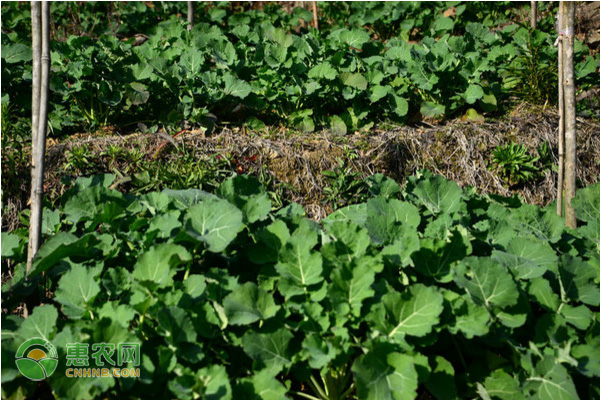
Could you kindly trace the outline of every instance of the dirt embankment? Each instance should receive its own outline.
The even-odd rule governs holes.
[[[257,133],[225,129],[206,138],[201,132],[193,132],[179,136],[175,141],[185,142],[186,151],[200,157],[222,155],[238,161],[235,170],[255,175],[269,174],[274,184],[282,184],[285,200],[301,203],[310,217],[319,220],[332,211],[332,205],[326,201],[325,188],[332,183],[323,175],[324,171],[336,169],[342,161],[348,171],[364,177],[380,172],[395,179],[402,184],[409,175],[423,167],[457,182],[462,187],[473,186],[480,192],[509,196],[517,192],[528,203],[546,205],[556,198],[556,173],[547,169],[539,179],[517,187],[507,187],[490,165],[492,151],[498,146],[513,142],[524,144],[533,155],[537,146],[544,142],[549,144],[555,164],[558,158],[557,132],[558,116],[552,109],[535,110],[522,106],[503,119],[484,123],[470,123],[454,120],[442,125],[421,123],[417,126],[400,126],[339,137],[324,131],[308,135],[294,135],[283,130]],[[124,136],[85,136],[73,137],[63,142],[49,143],[47,155],[46,190],[52,198],[65,190],[60,182],[68,152],[83,145],[91,152],[100,154],[115,146],[138,150],[150,163],[156,151],[166,141],[160,135],[137,135]],[[600,123],[593,120],[578,118],[577,130],[578,144],[577,186],[583,187],[600,181]],[[2,215],[3,229],[14,229],[18,223],[18,212],[25,206],[27,191],[5,200],[13,211]],[[161,162],[170,163],[180,156],[170,143],[158,155]],[[101,168],[97,172],[110,172]]]

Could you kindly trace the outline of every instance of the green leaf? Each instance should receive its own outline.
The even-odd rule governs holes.
[[[10,45],[2,44],[1,52],[3,58],[7,63],[11,64],[21,62],[28,62],[32,60],[32,50],[29,46],[18,43],[13,44],[8,44]]]
[[[358,398],[366,400],[411,400],[417,397],[418,378],[413,359],[409,355],[397,353],[392,351],[384,345],[378,345],[368,353],[358,358],[353,365],[352,370],[354,374],[357,390]]]
[[[1,257],[12,257],[16,254],[15,252],[19,247],[20,241],[19,237],[18,235],[5,232],[1,232]]]
[[[289,345],[293,335],[289,330],[283,328],[271,333],[260,333],[252,331],[247,331],[242,338],[242,345],[245,352],[253,359],[262,363],[267,367],[278,371],[291,365],[292,355]]]
[[[600,287],[594,282],[598,275],[593,267],[579,258],[575,258],[567,254],[561,256],[561,261],[559,265],[559,274],[566,296],[573,301],[578,301],[589,305],[596,306],[600,305]]]
[[[519,295],[517,287],[511,276],[504,267],[491,259],[484,257],[468,257],[459,263],[455,270],[455,282],[461,287],[465,289],[476,304],[483,305],[488,309],[493,306],[501,308],[517,304]]]
[[[236,207],[225,200],[213,198],[209,198],[195,205],[188,209],[187,218],[187,230],[190,235],[207,244],[208,248],[211,252],[222,252],[235,238],[243,226],[242,222],[243,218],[242,212]]]
[[[457,398],[457,390],[454,378],[455,374],[455,370],[450,362],[441,356],[436,356],[433,362],[433,370],[428,381],[427,381],[426,386],[430,393],[438,400],[449,400]]]
[[[595,219],[600,221],[600,183],[592,185],[585,188],[577,190],[575,197],[573,200],[573,206],[578,219],[588,222],[590,222]]]
[[[201,383],[201,392],[203,396],[201,398],[206,399],[232,400],[232,391],[230,381],[225,366],[221,365],[213,365],[208,367],[200,369],[197,373],[197,381]]]
[[[368,201],[367,206],[367,217],[364,224],[368,231],[373,241],[378,244],[386,244],[402,237],[402,234],[412,229],[416,229],[420,222],[420,216],[417,208],[409,203],[394,199],[387,200],[383,197],[376,197]]]
[[[543,242],[536,239],[520,238],[513,238],[508,244],[505,252],[494,250],[491,256],[505,266],[514,273],[516,279],[532,279],[542,276],[548,268],[553,266],[558,262],[558,258],[552,248],[547,242]]]
[[[237,78],[230,74],[224,75],[223,81],[225,85],[224,94],[233,96],[242,99],[246,98],[250,94],[252,90],[251,86],[246,82],[242,80]]]
[[[337,71],[333,68],[329,62],[325,61],[325,62],[318,64],[310,69],[308,73],[308,77],[314,79],[324,79],[331,80],[335,79],[337,75]]]
[[[441,116],[445,114],[446,108],[444,105],[432,102],[423,102],[420,108],[420,112],[426,117],[437,117]]]
[[[278,263],[274,267],[284,280],[287,285],[283,286],[279,285],[279,290],[283,292],[284,296],[288,297],[305,292],[307,290],[307,286],[317,284],[323,280],[322,271],[322,257],[320,253],[312,250],[317,241],[317,232],[298,229],[294,233],[289,240],[280,251]]]
[[[454,334],[460,331],[469,339],[475,336],[481,336],[486,335],[489,331],[490,319],[490,315],[486,308],[475,304],[471,299],[464,296],[458,296],[451,304],[455,319],[454,323],[449,328],[450,332]]]
[[[369,318],[379,330],[385,333],[391,338],[396,338],[400,341],[404,335],[408,335],[421,337],[427,335],[439,321],[439,316],[443,309],[443,297],[435,287],[428,287],[421,284],[414,284],[409,287],[408,290],[402,293],[391,291],[382,297],[382,302],[374,307],[372,312],[370,313]]]
[[[281,220],[276,220],[266,227],[259,230],[255,233],[256,244],[249,249],[249,259],[256,264],[275,263],[277,262],[277,258],[280,250],[290,237],[289,231],[285,223]]]
[[[238,175],[229,179],[222,183],[218,190],[219,195],[228,200],[239,208],[244,214],[244,218],[247,223],[252,223],[266,218],[271,209],[271,204],[268,194],[257,179],[249,175]]]
[[[425,238],[421,240],[419,249],[412,254],[412,258],[414,262],[415,269],[426,276],[432,277],[441,282],[448,282],[452,280],[450,267],[453,262],[462,259],[467,255],[468,247],[465,243],[462,235],[455,231],[450,237],[450,241],[435,239]]]
[[[164,286],[168,281],[171,275],[171,268],[175,267],[183,263],[191,260],[191,255],[184,247],[170,243],[163,243],[152,247],[141,255],[135,265],[132,275],[135,279],[154,283],[156,287]]]
[[[193,298],[197,298],[201,296],[204,292],[206,288],[206,281],[203,275],[190,275],[184,282],[185,293],[189,294]]]
[[[394,95],[392,97],[393,101],[391,103],[393,112],[400,117],[407,115],[409,107],[408,103],[404,98]]]
[[[463,95],[465,99],[465,101],[469,104],[473,104],[478,100],[483,98],[484,94],[484,92],[481,86],[474,84],[470,84],[467,89]]]
[[[390,86],[374,85],[376,86],[371,86],[369,100],[373,103],[377,102],[378,101],[386,96],[390,93],[392,92]]]
[[[364,300],[372,296],[374,292],[371,286],[375,280],[376,265],[379,260],[364,256],[359,258],[347,266],[342,266],[335,269],[331,275],[331,284],[329,288],[329,296],[334,306],[339,309],[340,303],[348,305],[353,315],[357,317],[361,315],[361,309]]]
[[[346,30],[339,35],[341,41],[345,43],[349,46],[354,48],[361,49],[364,44],[370,41],[370,36],[366,30],[360,29],[354,29],[350,30]]]
[[[294,127],[298,130],[303,133],[306,133],[313,132],[315,128],[314,120],[310,117],[306,116],[298,120]]]
[[[574,383],[566,368],[560,364],[552,357],[547,356],[536,365],[534,375],[528,378],[523,388],[525,393],[538,399],[543,400],[574,400],[579,399]]]
[[[286,395],[287,391],[286,387],[273,376],[273,372],[267,368],[258,372],[256,372],[250,377],[241,379],[242,386],[244,386],[243,391],[243,397],[252,400],[284,400],[289,399]],[[244,389],[246,384],[251,385],[252,389],[248,390]],[[251,396],[251,394],[255,394],[255,396]]]
[[[338,135],[345,135],[347,132],[347,128],[345,123],[341,117],[337,115],[334,115],[330,117],[330,128],[333,134]]]
[[[483,387],[489,398],[496,398],[502,400],[518,400],[525,399],[523,392],[517,380],[512,376],[501,370],[494,370],[491,375],[486,378]]]
[[[339,75],[341,80],[344,85],[352,87],[357,89],[363,91],[367,89],[368,82],[362,74],[358,73],[343,72]]]
[[[127,92],[130,100],[132,104],[137,105],[144,104],[148,101],[150,94],[145,85],[138,82],[133,82],[129,85],[131,89]]]
[[[308,357],[308,361],[311,368],[319,370],[328,364],[337,354],[337,352],[333,345],[327,341],[323,340],[317,333],[309,333],[303,341],[302,346]]]
[[[49,304],[35,307],[31,315],[23,321],[19,329],[19,335],[22,341],[37,337],[50,341],[54,337],[54,333],[56,332],[58,313],[54,306]]]
[[[204,62],[204,58],[201,52],[197,49],[192,47],[187,49],[182,55],[180,60],[179,65],[185,69],[187,76],[192,78],[196,76],[199,76],[202,70],[202,66]]]
[[[464,205],[463,196],[463,191],[455,182],[447,180],[443,176],[436,175],[429,179],[420,181],[414,189],[412,195],[416,196],[416,201],[424,206],[435,215],[442,213],[450,214],[459,211]]]
[[[189,317],[189,313],[182,308],[173,306],[173,307],[162,308],[159,312],[157,317],[158,325],[166,342],[171,345],[176,345],[183,342],[187,342],[192,343],[196,341],[197,335],[192,322]]]
[[[125,204],[123,195],[117,191],[101,186],[96,185],[82,190],[75,195],[69,198],[65,204],[64,211],[66,219],[74,223],[84,220],[89,220],[103,222],[111,222],[117,217],[123,214]]]
[[[582,330],[586,330],[591,324],[593,315],[589,308],[583,305],[578,306],[574,307],[567,304],[563,304],[560,309],[560,314],[564,316],[566,321],[577,328]]]
[[[432,28],[435,32],[445,31],[449,31],[453,30],[454,26],[454,22],[451,18],[443,16],[438,16],[433,23]]]
[[[61,278],[58,283],[58,288],[55,294],[54,300],[63,305],[62,311],[66,315],[73,319],[80,319],[93,308],[91,306],[95,298],[100,292],[100,286],[95,280],[100,272],[98,269],[92,269],[77,265],[73,265],[71,270],[66,272]]]
[[[99,318],[106,318],[112,320],[124,328],[129,328],[129,324],[131,320],[135,317],[135,312],[133,308],[128,305],[124,304],[119,304],[116,302],[106,302],[98,311]]]
[[[528,293],[541,305],[545,308],[551,311],[556,311],[559,306],[560,300],[558,296],[551,287],[549,282],[541,277],[532,279],[530,285],[528,289]]]
[[[247,282],[225,297],[223,301],[223,305],[230,324],[235,325],[247,325],[259,320],[265,320],[274,316],[281,307],[276,305],[273,298],[270,294],[259,288],[253,282]]]

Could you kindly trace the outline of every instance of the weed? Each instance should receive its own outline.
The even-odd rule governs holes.
[[[343,160],[338,157],[339,166],[332,170],[321,172],[329,182],[329,186],[324,187],[325,198],[324,202],[332,204],[333,210],[347,205],[362,201],[368,193],[368,185],[360,177],[359,173],[352,172],[352,167],[345,164]]]
[[[513,143],[503,146],[499,146],[493,151],[492,162],[501,179],[508,185],[517,185],[525,183],[537,178],[540,173],[540,169],[536,164],[540,157],[534,157],[528,154],[525,145]]]

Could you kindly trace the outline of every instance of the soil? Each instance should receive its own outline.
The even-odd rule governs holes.
[[[251,132],[244,129],[225,129],[208,137],[201,131],[186,132],[175,139],[198,157],[215,156],[229,157],[234,160],[232,171],[256,175],[268,173],[274,182],[283,184],[285,200],[301,203],[310,218],[320,220],[333,211],[332,206],[325,201],[324,188],[330,184],[321,172],[335,169],[342,162],[353,172],[365,177],[380,172],[403,184],[408,176],[424,168],[455,181],[462,187],[473,186],[478,192],[508,196],[518,193],[527,203],[545,206],[555,199],[557,173],[547,169],[539,179],[519,186],[508,187],[493,169],[490,162],[492,151],[498,146],[513,142],[524,144],[532,155],[537,155],[535,149],[544,141],[550,146],[555,164],[558,159],[557,131],[558,115],[554,109],[521,105],[502,119],[475,123],[456,119],[439,125],[421,122],[411,126],[394,126],[343,136],[337,136],[325,131],[311,134],[295,134],[283,129],[268,129],[262,132]],[[66,186],[61,183],[67,151],[85,144],[91,152],[99,154],[114,145],[142,151],[146,160],[152,160],[155,156],[166,163],[178,156],[175,147],[158,134],[138,134],[119,136],[74,135],[63,141],[49,139],[47,146],[46,192],[52,200],[64,192]],[[577,118],[578,188],[600,182],[600,123],[594,119]],[[25,205],[27,197],[27,184],[22,184],[20,193],[8,197],[9,211],[2,216],[3,230],[12,230],[19,225],[18,213]]]

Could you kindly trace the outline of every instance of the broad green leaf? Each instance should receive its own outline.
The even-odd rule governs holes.
[[[284,294],[287,297],[307,291],[307,286],[319,283],[323,280],[322,271],[322,258],[320,253],[312,250],[317,241],[317,234],[313,231],[307,231],[297,230],[280,251],[278,263],[274,266],[278,273],[286,280],[289,285]],[[289,290],[293,288],[297,290]]]
[[[396,239],[401,237],[402,230],[401,226],[406,225],[406,228],[417,228],[420,222],[420,217],[417,208],[409,203],[394,199],[387,200],[383,197],[377,197],[368,201],[367,206],[367,218],[365,222],[365,226],[368,230],[371,237],[374,242],[380,244],[388,243]]]
[[[574,307],[567,304],[563,304],[560,308],[560,313],[565,319],[569,323],[577,328],[582,330],[586,330],[591,324],[593,315],[589,308],[583,305],[578,306]]]
[[[20,242],[19,236],[18,235],[5,232],[1,232],[1,257],[13,257],[16,253],[14,252],[18,249]]]
[[[184,280],[184,284],[185,292],[193,298],[197,298],[201,296],[204,292],[206,288],[206,281],[203,275],[190,275]]]
[[[336,221],[350,221],[355,223],[360,226],[365,226],[367,215],[366,208],[367,210],[367,205],[364,203],[347,206],[339,209],[326,217],[323,221],[323,223],[326,228],[332,223]]]
[[[367,354],[360,357],[355,361],[352,368],[356,384],[358,397],[365,400],[411,400],[417,397],[418,378],[413,359],[409,355],[397,353],[390,350],[387,347],[380,345],[371,350]]]
[[[463,199],[464,195],[462,190],[455,182],[447,180],[441,176],[437,175],[422,181],[417,184],[412,193],[417,198],[417,202],[423,204],[432,214],[436,215],[442,213],[451,214],[460,210],[464,205]]]
[[[294,335],[288,330],[283,328],[271,333],[260,333],[253,331],[247,331],[242,338],[242,345],[244,350],[248,356],[257,361],[261,362],[266,366],[275,370],[280,370],[291,365],[292,359],[292,354],[289,348],[290,342]]]
[[[35,307],[31,315],[21,323],[18,334],[22,341],[37,337],[50,341],[54,337],[54,333],[56,332],[58,313],[54,306],[49,304]]]
[[[341,41],[345,43],[350,47],[361,49],[364,44],[370,41],[370,35],[365,30],[361,29],[353,29],[351,30],[347,30],[341,33],[339,37]]]
[[[208,367],[200,369],[197,374],[198,381],[202,383],[202,394],[204,399],[209,399],[232,400],[232,390],[226,368],[222,365],[213,365]]]
[[[535,374],[527,379],[523,389],[529,395],[541,400],[572,400],[579,399],[574,383],[566,368],[560,364],[552,357],[547,356],[537,364],[535,368]]]
[[[451,18],[444,16],[438,16],[433,23],[432,29],[436,32],[445,31],[449,31],[453,29],[454,27],[454,22]]]
[[[345,123],[341,117],[337,115],[333,115],[335,116],[330,117],[330,128],[332,132],[333,133],[337,135],[345,135],[347,132],[347,128]]]
[[[597,277],[597,273],[593,267],[579,258],[572,257],[566,253],[561,259],[559,266],[559,273],[566,296],[571,300],[594,306],[600,305],[600,287],[594,282]]]
[[[600,342],[596,341],[588,344],[577,345],[573,346],[571,354],[578,362],[578,368],[581,373],[589,377],[600,377]]]
[[[203,201],[189,208],[188,213],[187,230],[189,234],[208,245],[208,249],[212,252],[222,252],[235,238],[243,226],[242,220],[243,218],[242,212],[236,207],[225,200],[212,198]]]
[[[494,370],[491,375],[486,378],[482,388],[490,398],[496,398],[502,400],[518,400],[525,399],[523,392],[517,380],[512,376],[501,370]]]
[[[252,89],[250,85],[246,82],[242,80],[237,78],[230,74],[224,75],[223,81],[225,85],[224,90],[224,94],[229,95],[243,99],[247,97],[251,93]]]
[[[135,265],[132,275],[136,280],[152,282],[159,287],[168,282],[171,275],[171,268],[175,267],[183,263],[191,260],[191,255],[184,247],[170,243],[163,243],[152,247],[141,255]]]
[[[439,316],[443,309],[443,296],[439,293],[435,287],[428,287],[421,284],[414,284],[409,287],[408,290],[402,293],[391,291],[383,296],[380,304],[374,307],[370,315],[370,320],[374,323],[375,327],[391,338],[396,338],[400,341],[404,335],[416,336],[421,337],[427,335],[439,321]]]
[[[454,334],[460,331],[469,339],[475,336],[481,336],[485,335],[489,332],[490,318],[489,313],[485,307],[475,304],[471,299],[464,296],[459,296],[451,304],[455,320],[453,324],[449,328],[450,332]]]
[[[203,63],[204,63],[204,58],[202,54],[198,49],[194,48],[188,48],[182,55],[179,64],[181,66],[186,70],[186,76],[192,77],[199,76],[201,72]]]
[[[294,127],[296,129],[303,133],[307,133],[312,132],[315,130],[315,125],[313,119],[310,117],[306,116],[298,120]]]
[[[92,186],[82,190],[75,195],[69,198],[65,204],[64,211],[67,220],[76,223],[82,220],[90,220],[104,222],[111,222],[119,216],[123,214],[125,205],[123,195],[117,191],[106,188],[102,186]]]
[[[100,285],[95,281],[100,271],[96,269],[92,269],[78,265],[74,265],[71,269],[64,274],[59,281],[54,300],[63,305],[62,309],[63,313],[73,319],[80,319],[93,308],[91,306],[95,298],[100,292]]]
[[[129,84],[128,96],[132,104],[135,105],[145,104],[148,101],[150,94],[145,85],[138,82],[133,82]]]
[[[285,400],[289,399],[286,395],[287,391],[286,387],[273,376],[273,372],[267,368],[258,372],[256,372],[250,377],[241,379],[243,394],[244,398],[251,400]],[[248,391],[245,386],[247,384],[251,385],[252,389]]]
[[[316,333],[309,333],[304,340],[302,344],[303,349],[307,355],[309,364],[312,369],[319,370],[328,364],[336,356],[338,352],[332,344],[324,340]]]
[[[329,62],[325,61],[325,62],[318,64],[310,69],[308,73],[308,77],[314,79],[321,79],[334,80],[337,75],[337,71],[333,68]]]
[[[501,308],[517,304],[518,298],[518,290],[516,285],[506,268],[491,259],[483,257],[467,257],[457,265],[454,280],[461,287],[465,289],[476,304],[481,305],[485,305],[487,309],[493,306]]]
[[[390,178],[382,174],[379,173],[366,177],[366,181],[369,186],[369,193],[374,197],[378,196],[382,196],[388,199],[396,197],[401,191],[400,187],[397,182]]]
[[[426,276],[432,277],[441,282],[448,282],[452,280],[450,267],[453,262],[462,259],[467,255],[468,247],[464,242],[463,236],[456,231],[450,236],[450,241],[435,239],[425,238],[421,240],[419,249],[412,254],[412,257],[416,270]]]
[[[364,256],[349,264],[338,267],[331,273],[331,284],[329,288],[329,297],[336,308],[342,303],[348,305],[353,315],[357,317],[361,315],[361,309],[364,300],[372,296],[374,292],[371,286],[375,280],[376,265],[379,261],[374,258]]]
[[[523,235],[531,235],[543,241],[552,242],[559,240],[564,229],[564,223],[561,217],[558,216],[554,210],[544,209],[531,205],[524,204],[510,214],[509,221],[514,229],[518,231]]]
[[[247,325],[259,320],[265,320],[274,316],[281,307],[276,305],[271,295],[258,287],[253,282],[247,282],[225,297],[223,301],[223,305],[230,324],[235,325]]]
[[[222,183],[218,190],[219,195],[228,200],[239,208],[244,214],[246,222],[251,223],[264,219],[268,214],[271,208],[271,204],[268,193],[263,188],[258,180],[252,176],[248,175],[238,175],[229,179]]]
[[[339,75],[341,80],[344,85],[352,87],[363,91],[367,89],[367,85],[368,83],[364,76],[359,73],[344,72]]]
[[[426,386],[430,393],[438,400],[451,400],[457,398],[457,390],[454,378],[455,374],[455,370],[450,362],[441,356],[436,356],[432,363],[433,369],[429,379],[426,384]]]
[[[286,225],[282,220],[276,220],[266,227],[257,231],[255,235],[256,243],[250,247],[248,255],[250,260],[256,264],[275,263],[277,262],[277,257],[281,248],[289,240],[290,236],[289,230]]]
[[[190,317],[190,313],[179,307],[167,307],[160,310],[157,318],[159,330],[167,343],[171,345],[177,345],[183,342],[195,342],[197,335]]]
[[[369,100],[373,103],[377,102],[378,101],[388,95],[391,91],[391,90],[390,86],[374,85],[376,86],[371,86]]]
[[[407,115],[409,108],[409,106],[407,100],[402,97],[397,96],[393,94],[391,103],[392,109],[393,112],[400,117]]]
[[[559,297],[554,291],[551,287],[549,281],[542,277],[532,279],[528,289],[528,293],[541,305],[545,308],[551,311],[555,311],[558,309],[560,301]]]
[[[471,84],[467,89],[464,94],[465,101],[469,104],[473,104],[484,96],[484,92],[480,85],[475,84]]]
[[[547,242],[543,242],[536,239],[522,238],[513,238],[508,244],[505,252],[494,250],[492,253],[492,257],[508,268],[514,274],[516,279],[531,279],[539,277],[543,275],[549,267],[556,265],[558,259],[553,249]]]
[[[573,200],[573,205],[577,218],[584,221],[589,222],[595,219],[600,221],[600,183],[589,186],[585,188],[577,190],[575,197]]]
[[[32,60],[32,49],[28,46],[23,44],[17,43],[12,44],[2,44],[1,54],[3,59],[9,64],[21,62],[28,62]]]
[[[135,312],[133,308],[128,305],[124,304],[119,304],[116,302],[106,302],[98,311],[99,318],[106,318],[112,320],[120,325],[124,328],[128,328],[130,322],[135,316]]]
[[[430,102],[423,102],[420,107],[420,111],[424,116],[429,117],[438,117],[444,115],[446,111],[446,107],[444,105],[436,103]]]

